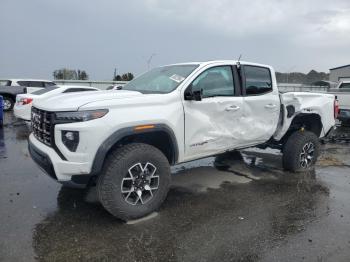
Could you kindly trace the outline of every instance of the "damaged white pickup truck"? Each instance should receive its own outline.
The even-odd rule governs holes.
[[[62,183],[84,186],[96,183],[99,198],[104,207],[116,217],[126,220],[144,216],[158,208],[166,197],[170,184],[170,165],[219,154],[225,152],[255,146],[279,148],[283,153],[283,167],[291,171],[301,171],[311,168],[316,161],[319,153],[319,138],[325,136],[334,127],[337,110],[334,95],[299,92],[280,94],[277,88],[275,73],[272,67],[253,63],[230,61],[211,61],[209,62],[176,64],[156,68],[142,75],[125,85],[122,90],[61,95],[34,103],[31,116],[33,132],[29,139],[29,150],[32,157],[47,174]]]

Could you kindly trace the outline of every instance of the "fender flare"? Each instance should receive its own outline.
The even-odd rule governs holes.
[[[141,131],[134,130],[135,126],[131,127],[127,127],[116,131],[105,140],[99,147],[95,155],[93,163],[90,174],[93,175],[98,175],[101,171],[103,167],[104,161],[107,156],[108,152],[112,149],[113,146],[124,138],[131,135],[135,135],[148,133],[157,132],[161,131],[166,133],[170,137],[173,148],[173,160],[174,158],[172,165],[178,161],[178,153],[179,155],[178,145],[175,134],[171,128],[165,124],[151,124],[155,126],[151,129],[145,129]]]

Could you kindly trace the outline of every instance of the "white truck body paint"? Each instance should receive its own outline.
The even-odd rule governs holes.
[[[283,104],[284,110],[283,120],[282,123],[276,131],[273,137],[279,141],[288,130],[291,123],[296,116],[301,113],[306,114],[315,114],[320,115],[323,126],[320,137],[324,137],[327,133],[335,124],[334,115],[334,111],[330,110],[334,105],[334,96],[335,95],[304,92],[291,92],[280,94],[281,103]],[[290,118],[287,117],[287,109],[286,109],[288,105],[293,105],[295,109],[295,114]]]
[[[264,67],[270,70],[272,81],[272,91],[263,95],[249,96],[220,96],[204,98],[200,101],[185,100],[184,95],[187,88],[202,72],[212,67],[224,65],[237,65],[237,61],[211,61],[199,63],[188,63],[180,65],[199,65],[196,69],[177,86],[175,90],[168,93],[158,94],[144,94],[136,91],[120,90],[102,91],[97,94],[85,93],[77,95],[60,95],[33,102],[36,108],[52,112],[63,111],[80,111],[102,109],[110,110],[104,117],[90,121],[55,125],[54,132],[55,144],[67,161],[62,161],[53,149],[37,140],[32,134],[29,142],[46,153],[53,163],[54,168],[58,181],[69,181],[72,175],[83,174],[89,174],[98,149],[103,142],[114,133],[124,128],[147,124],[165,124],[174,132],[178,148],[177,164],[183,162],[217,154],[230,150],[249,147],[265,143],[272,138],[278,140],[286,133],[293,118],[287,119],[286,110],[284,116],[280,116],[281,103],[285,107],[290,104],[295,105],[297,113],[315,113],[320,115],[324,130],[322,137],[335,123],[333,112],[334,96],[325,94],[301,93],[294,92],[279,95],[274,71],[272,67],[253,63],[240,62],[241,65],[250,65]],[[62,141],[61,130],[79,131],[79,143],[76,152],[69,151]]]

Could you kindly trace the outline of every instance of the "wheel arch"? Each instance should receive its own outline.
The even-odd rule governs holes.
[[[124,145],[135,142],[148,144],[154,146],[160,150],[167,158],[170,164],[175,164],[178,160],[178,146],[177,142],[176,137],[172,129],[168,126],[164,124],[153,124],[153,128],[141,130],[139,131],[135,130],[135,127],[129,127],[121,129],[115,132],[111,135],[101,144],[96,153],[93,163],[91,171],[91,175],[97,175],[101,172],[106,158],[109,153],[113,150]]]
[[[320,137],[323,127],[322,121],[320,115],[315,113],[300,113],[294,117],[286,133],[282,138],[281,140],[283,145],[290,135],[299,130],[304,129],[313,133],[317,136]]]
[[[15,102],[16,100],[16,94],[14,94],[6,92],[0,92],[0,96],[7,97],[8,97],[14,100]]]

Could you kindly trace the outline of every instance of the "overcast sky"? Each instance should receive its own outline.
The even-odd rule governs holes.
[[[218,59],[237,59],[241,53],[243,60],[269,64],[281,72],[296,71],[307,72],[311,69],[327,72],[329,68],[350,63],[350,0],[311,0],[307,1],[285,0],[153,0],[97,0],[0,0],[0,78],[20,77],[27,78],[51,78],[54,70],[63,67],[85,69],[93,80],[111,80],[115,66],[119,73],[130,71],[139,74],[147,69],[147,59],[154,53],[156,54],[151,61],[151,67],[169,63]]]

